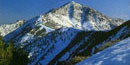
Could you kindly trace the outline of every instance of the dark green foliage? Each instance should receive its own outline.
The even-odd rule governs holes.
[[[9,43],[9,45],[6,45],[3,41],[1,35],[0,37],[0,65],[27,65],[29,61],[28,57],[27,56],[26,52],[21,49],[19,50],[15,49],[13,43]]]
[[[115,41],[110,41],[106,43],[102,46],[99,48],[95,47],[95,49],[94,53],[100,52],[101,51],[109,47],[110,47],[116,43],[120,41],[121,40],[113,40]]]
[[[11,61],[10,65],[27,65],[29,62],[29,60],[27,56],[27,53],[21,49],[17,50],[16,49],[13,53],[13,59]]]
[[[79,62],[85,59],[89,58],[89,55],[88,57],[80,56],[77,56],[73,57],[70,61],[65,64],[66,65],[74,65]]]
[[[1,36],[0,37],[0,65],[9,65],[10,62],[12,58],[12,53],[11,55],[12,51],[10,46],[9,45],[10,48],[6,49]]]

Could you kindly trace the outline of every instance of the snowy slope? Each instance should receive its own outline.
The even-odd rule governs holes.
[[[19,20],[15,23],[11,24],[6,24],[0,25],[0,35],[3,36],[4,36],[11,32],[15,30],[19,27],[23,25],[25,22],[23,20]]]
[[[45,65],[49,63],[52,59],[66,47],[68,46],[68,45],[75,36],[80,30],[72,28],[63,27],[59,29],[54,30],[54,29],[47,27],[41,24],[41,20],[40,18],[42,17],[36,17],[28,21],[22,26],[17,29],[13,32],[12,32],[4,37],[5,42],[8,42],[10,40],[14,42],[15,43],[15,47],[19,48],[23,48],[24,49],[29,53],[28,58],[32,61],[30,61],[29,65],[40,64]]]
[[[56,29],[56,30],[46,26],[43,23],[42,25],[42,21],[41,16],[37,16],[39,17],[36,17],[28,21],[23,25],[14,31],[8,34],[4,37],[4,41],[6,42],[13,41],[15,43],[15,47],[20,48],[22,48],[26,50],[29,54],[28,58],[30,58],[31,62],[28,64],[32,65],[37,64],[41,64],[45,65],[49,63],[49,61],[50,61],[60,52],[66,47],[67,47],[70,42],[80,30],[72,28],[63,27],[59,29]],[[49,54],[51,55],[48,55]]]
[[[119,39],[121,40],[126,38],[130,36],[130,22],[128,21],[126,22],[120,26],[116,28],[111,31],[106,32],[96,31],[84,32],[86,31],[80,31],[75,35],[73,39],[71,39],[69,44],[65,47],[52,59],[51,60],[47,65],[54,65],[52,64],[59,65],[63,65],[68,61],[74,56],[85,51],[91,50],[93,47],[97,46],[102,44],[103,46],[102,42],[107,41],[109,40],[106,40],[110,38],[109,37],[113,36],[113,38],[117,36],[118,34],[118,36],[119,37],[114,40]],[[40,63],[41,64],[45,65],[43,64],[46,62],[41,63],[42,61],[46,61],[45,60],[41,60]],[[57,46],[55,47],[58,47],[60,46],[60,44]],[[120,34],[119,36],[119,33],[123,33],[124,34]],[[90,52],[89,52],[90,54],[92,53]],[[73,31],[72,33],[74,34]],[[69,31],[68,33],[70,33]],[[57,43],[59,43],[58,41]],[[63,43],[62,41],[61,43]],[[103,37],[104,36],[106,37]]]
[[[47,65],[54,65],[52,64],[57,65],[65,65],[67,61],[69,61],[75,54],[81,52],[78,50],[76,50],[80,48],[80,46],[82,46],[84,41],[87,40],[88,40],[92,33],[86,34],[89,36],[85,37],[85,39],[80,42],[77,41],[80,41],[75,38],[82,38],[77,35],[81,32],[79,32],[75,37],[73,40],[72,39],[68,46],[64,49],[63,48],[62,52],[61,52]],[[83,36],[83,38],[84,38],[84,37]],[[79,43],[76,43],[77,42]]]
[[[100,48],[100,46],[105,46],[103,45],[107,44],[107,42],[112,42],[114,45],[117,41],[115,40],[122,40],[128,37],[130,37],[130,22],[128,21],[126,22],[120,26],[116,28],[111,31],[106,32],[100,31],[92,31],[88,32],[82,31],[78,33],[68,46],[69,47],[67,47],[54,58],[49,64],[50,65],[54,64],[55,63],[57,65],[63,65],[75,56],[80,54],[84,56],[88,56],[89,53],[90,55],[94,53],[92,52],[95,52],[94,48],[96,47]],[[110,46],[111,43],[109,43]],[[87,52],[87,53],[85,52],[86,50]],[[116,37],[115,39],[113,38]]]
[[[100,31],[90,32],[88,33],[92,33],[91,38],[90,36],[88,40],[85,40],[85,44],[83,41],[84,45],[82,46],[85,46],[80,48],[83,49],[85,51],[89,51],[89,53],[93,54],[97,51],[94,49],[98,48],[98,49],[105,46],[106,44],[111,45],[117,42],[126,38],[130,37],[130,21],[126,21],[128,22],[123,23],[121,26],[117,27],[114,29],[110,31],[106,32]],[[82,33],[79,35],[84,34],[84,35],[87,33]],[[81,40],[80,42],[82,42],[82,40],[84,40],[84,38],[82,39]],[[84,47],[87,45],[88,46],[89,44],[89,47]],[[83,51],[81,54],[85,54]],[[85,36],[88,37],[88,36],[89,35]]]
[[[108,32],[107,33],[108,37],[107,35],[107,38],[100,43],[98,43],[100,44],[95,47],[96,49],[96,47],[99,48],[105,44],[109,44],[109,42],[114,43],[115,43],[126,38],[130,37],[130,20],[128,21],[127,21],[121,25],[112,30]]]
[[[48,34],[44,37],[36,38],[32,40],[28,40],[28,42],[26,42],[26,47],[25,45],[24,49],[29,52],[29,56],[27,56],[31,59],[31,63],[30,61],[29,65],[39,64],[46,65],[59,53],[66,47],[67,47],[70,42],[75,36],[79,31],[79,30],[71,28],[60,28],[62,29],[55,30],[55,31]]]
[[[130,61],[129,63],[130,57],[130,38],[128,38],[126,39],[121,41],[117,43],[113,46],[104,50],[105,51],[100,52],[93,56],[88,59],[85,60],[75,65],[130,65]]]
[[[69,62],[67,61],[71,59],[75,56],[79,56],[77,55],[82,56],[80,55],[85,56],[90,56],[94,54],[94,53],[98,51],[95,50],[95,48],[98,49],[102,47],[103,46],[105,50],[105,45],[108,44],[109,46],[116,43],[117,42],[126,38],[130,37],[130,22],[128,21],[126,22],[120,26],[116,28],[111,31],[106,32],[100,31],[93,31],[87,32],[83,31],[79,32],[71,42],[69,46],[70,47],[68,47],[61,52],[56,58],[56,62],[55,59],[51,62],[54,62],[58,65],[62,64],[60,62],[64,63],[61,65],[64,65],[66,62],[65,61]],[[62,57],[61,55],[62,53]]]
[[[48,65],[46,64],[50,63],[51,60],[55,58],[55,56],[57,56],[62,50],[68,46],[71,41],[79,31],[80,30],[78,30],[71,28],[63,28],[58,31],[59,33],[60,34],[56,33],[49,34],[44,38],[43,38],[42,42],[44,43],[41,43],[45,45],[40,47],[44,47],[44,49],[42,50],[44,50],[42,54],[42,57],[38,58],[38,60],[35,60],[35,62],[32,63],[31,64],[33,65],[33,63],[36,64],[34,63],[37,62],[37,64]],[[44,44],[47,43],[47,46]],[[40,54],[38,57],[41,56]],[[49,38],[46,37],[50,36],[49,37]],[[55,39],[52,39],[53,38]]]

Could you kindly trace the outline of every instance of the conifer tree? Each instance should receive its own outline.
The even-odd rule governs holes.
[[[0,65],[27,65],[29,61],[28,56],[27,58],[27,53],[22,49],[18,49],[14,48],[14,44],[12,43],[8,43],[8,45],[6,45],[3,41],[1,35],[0,38]]]

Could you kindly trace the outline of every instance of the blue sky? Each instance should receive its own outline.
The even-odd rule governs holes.
[[[46,12],[51,9],[56,8],[70,1],[73,1],[71,0],[0,0],[0,24],[12,23],[19,19],[25,19],[27,20],[31,18],[39,15],[44,13],[45,12]],[[130,19],[130,0],[72,0],[77,2],[78,2],[78,3],[86,5],[97,10],[106,15],[110,17],[117,18],[121,18],[126,20]]]

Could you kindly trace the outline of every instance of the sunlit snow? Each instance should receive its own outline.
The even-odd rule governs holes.
[[[129,62],[130,58],[130,38],[126,39],[117,43],[113,46],[109,48],[104,50],[105,51],[100,52],[93,56],[88,59],[85,60],[77,64],[78,65],[130,65],[130,60]]]

